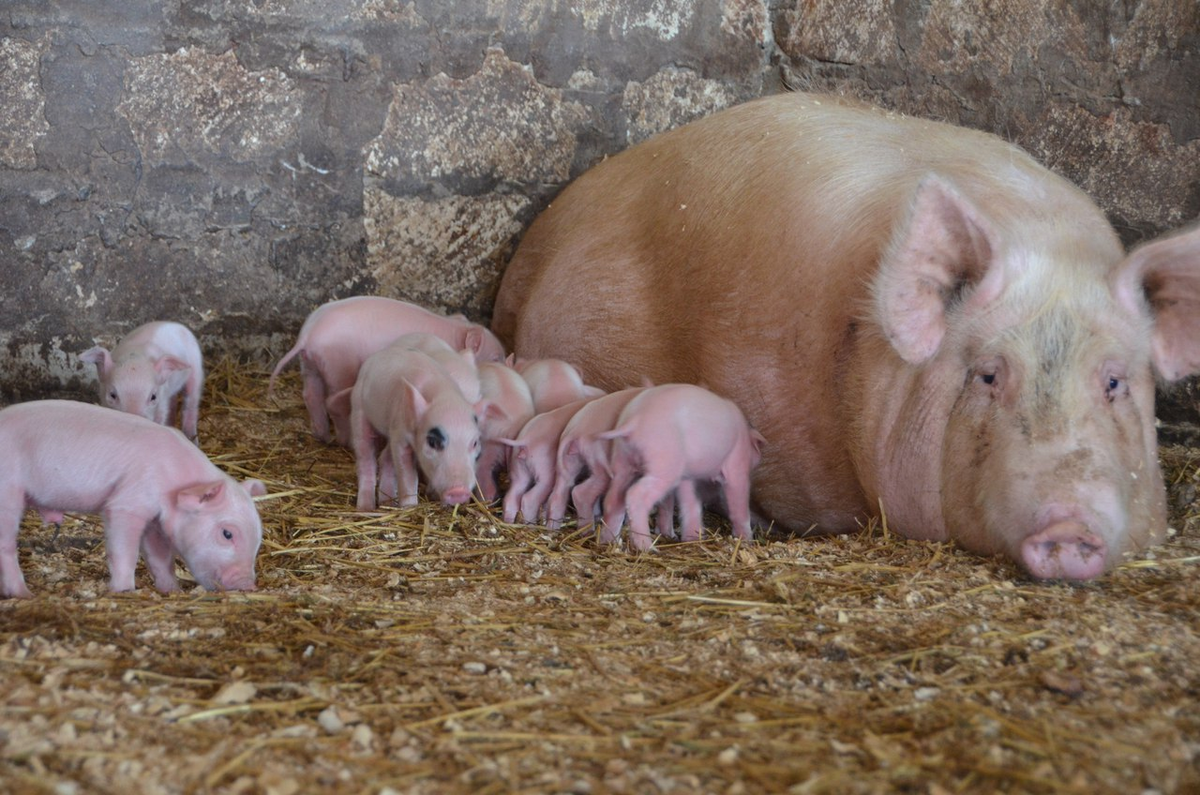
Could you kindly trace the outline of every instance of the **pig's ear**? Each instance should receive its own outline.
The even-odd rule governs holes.
[[[473,408],[477,416],[482,422],[484,419],[491,420],[495,422],[502,422],[508,420],[509,416],[503,407],[486,399],[482,399],[474,405]]]
[[[509,367],[515,368],[517,359],[515,352],[507,355],[504,360],[504,364]]]
[[[1151,350],[1154,365],[1161,378],[1169,382],[1200,372],[1200,224],[1190,229],[1152,241],[1133,250],[1115,274],[1114,292],[1124,308],[1138,315],[1143,315],[1147,302],[1154,321]]]
[[[464,347],[473,354],[472,361],[474,361],[474,355],[476,355],[482,350],[484,343],[484,338],[482,330],[479,327],[473,326],[466,330],[465,337]]]
[[[107,349],[101,346],[96,346],[79,355],[79,360],[91,363],[95,365],[101,378],[105,378],[112,367],[112,361],[110,353]]]
[[[184,375],[192,369],[185,361],[173,356],[164,356],[155,361],[155,369],[157,381],[160,385],[166,382],[177,374]]]
[[[263,496],[267,494],[267,489],[265,485],[261,480],[255,479],[247,479],[242,481],[241,485],[251,497]]]
[[[405,379],[402,383],[403,396],[402,397],[409,412],[411,417],[418,418],[422,417],[428,409],[428,402],[420,392],[420,391]]]
[[[990,267],[995,259],[995,235],[982,213],[946,182],[935,176],[927,176],[918,185],[906,219],[899,225],[883,258],[874,288],[877,317],[889,341],[901,356],[911,364],[920,364],[935,356],[947,328],[946,315],[951,303],[967,288],[974,288],[969,300],[973,303],[990,301],[1001,291],[1003,275],[998,267]]]
[[[181,489],[175,493],[176,507],[182,510],[197,511],[205,509],[220,499],[225,485],[224,481],[214,481],[216,482],[198,484]]]

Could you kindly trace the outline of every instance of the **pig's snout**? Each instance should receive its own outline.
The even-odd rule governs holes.
[[[1021,560],[1027,570],[1035,577],[1042,579],[1058,579],[1087,580],[1101,575],[1105,570],[1107,554],[1107,545],[1101,537],[1090,531],[1083,522],[1076,520],[1065,520],[1053,523],[1024,540],[1020,549]]]
[[[463,486],[457,486],[444,490],[441,496],[442,502],[447,505],[456,505],[463,504],[470,501],[471,497],[471,490]]]

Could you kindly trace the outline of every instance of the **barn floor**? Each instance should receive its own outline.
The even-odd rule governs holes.
[[[57,536],[29,514],[21,538],[21,559],[34,599],[0,601],[0,790],[15,793],[508,793],[958,793],[1167,793],[1200,791],[1200,519],[1195,499],[1200,449],[1164,448],[1175,538],[1095,583],[1074,585],[1032,583],[1004,561],[980,559],[948,545],[904,541],[876,527],[852,538],[772,539],[739,546],[726,535],[636,558],[544,529],[509,526],[479,505],[453,511],[430,505],[362,515],[353,511],[354,467],[349,452],[318,444],[309,434],[294,370],[272,404],[265,396],[266,374],[224,366],[212,373],[200,429],[204,449],[228,472],[264,478],[273,494],[259,503],[266,529],[256,593],[158,595],[143,569],[135,593],[109,596],[101,532],[93,517],[70,517]]]

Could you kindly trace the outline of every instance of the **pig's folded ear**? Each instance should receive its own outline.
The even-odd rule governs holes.
[[[946,315],[951,303],[968,288],[973,288],[968,300],[972,303],[986,303],[994,299],[1003,287],[1002,268],[994,267],[997,247],[995,234],[981,212],[955,189],[939,177],[931,175],[924,178],[917,187],[906,218],[898,225],[883,256],[874,286],[875,306],[878,320],[889,341],[901,356],[911,364],[920,364],[935,356],[947,328]]]
[[[225,484],[223,480],[209,483],[200,483],[178,490],[175,494],[175,501],[176,507],[182,510],[193,511],[203,510],[218,501],[222,495]]]
[[[79,355],[79,360],[91,363],[95,365],[101,378],[105,377],[113,365],[110,353],[107,349],[101,346],[96,346]]]
[[[263,496],[268,493],[265,485],[261,480],[255,479],[247,479],[241,482],[241,485],[251,497]]]
[[[1123,307],[1137,315],[1143,315],[1148,305],[1154,321],[1151,350],[1154,365],[1160,377],[1169,382],[1200,372],[1200,223],[1189,229],[1152,241],[1133,250],[1115,273],[1114,293]]]
[[[474,358],[482,349],[484,344],[484,338],[482,330],[477,327],[473,326],[468,328],[465,334],[465,339],[464,348],[472,353],[472,362]]]
[[[483,399],[474,404],[473,408],[476,414],[481,420],[486,418],[495,422],[502,422],[508,420],[509,416],[502,406],[486,399]]]

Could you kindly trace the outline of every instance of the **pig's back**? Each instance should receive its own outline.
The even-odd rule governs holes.
[[[90,404],[63,400],[43,400],[13,405],[0,412],[0,448],[6,451],[0,466],[0,491],[20,486],[35,505],[69,511],[93,512],[117,495],[134,502],[156,503],[163,494],[159,484],[170,482],[179,487],[212,479],[218,471],[195,446],[177,431],[141,417]]]
[[[867,508],[847,448],[848,411],[843,402],[844,379],[864,334],[872,335],[869,294],[879,259],[921,178],[937,172],[986,212],[1002,239],[1038,245],[1058,234],[1053,224],[1069,216],[1077,239],[1094,239],[1107,266],[1119,260],[1119,247],[1104,217],[1080,191],[1039,166],[1021,150],[988,134],[900,116],[835,98],[795,94],[758,99],[671,131],[609,159],[576,179],[531,226],[503,277],[495,309],[493,329],[521,357],[561,357],[579,366],[585,381],[612,391],[645,377],[654,383],[697,382],[733,400],[768,443],[756,477],[756,501],[848,506],[834,515],[797,508],[788,515],[788,526],[849,526]]]

